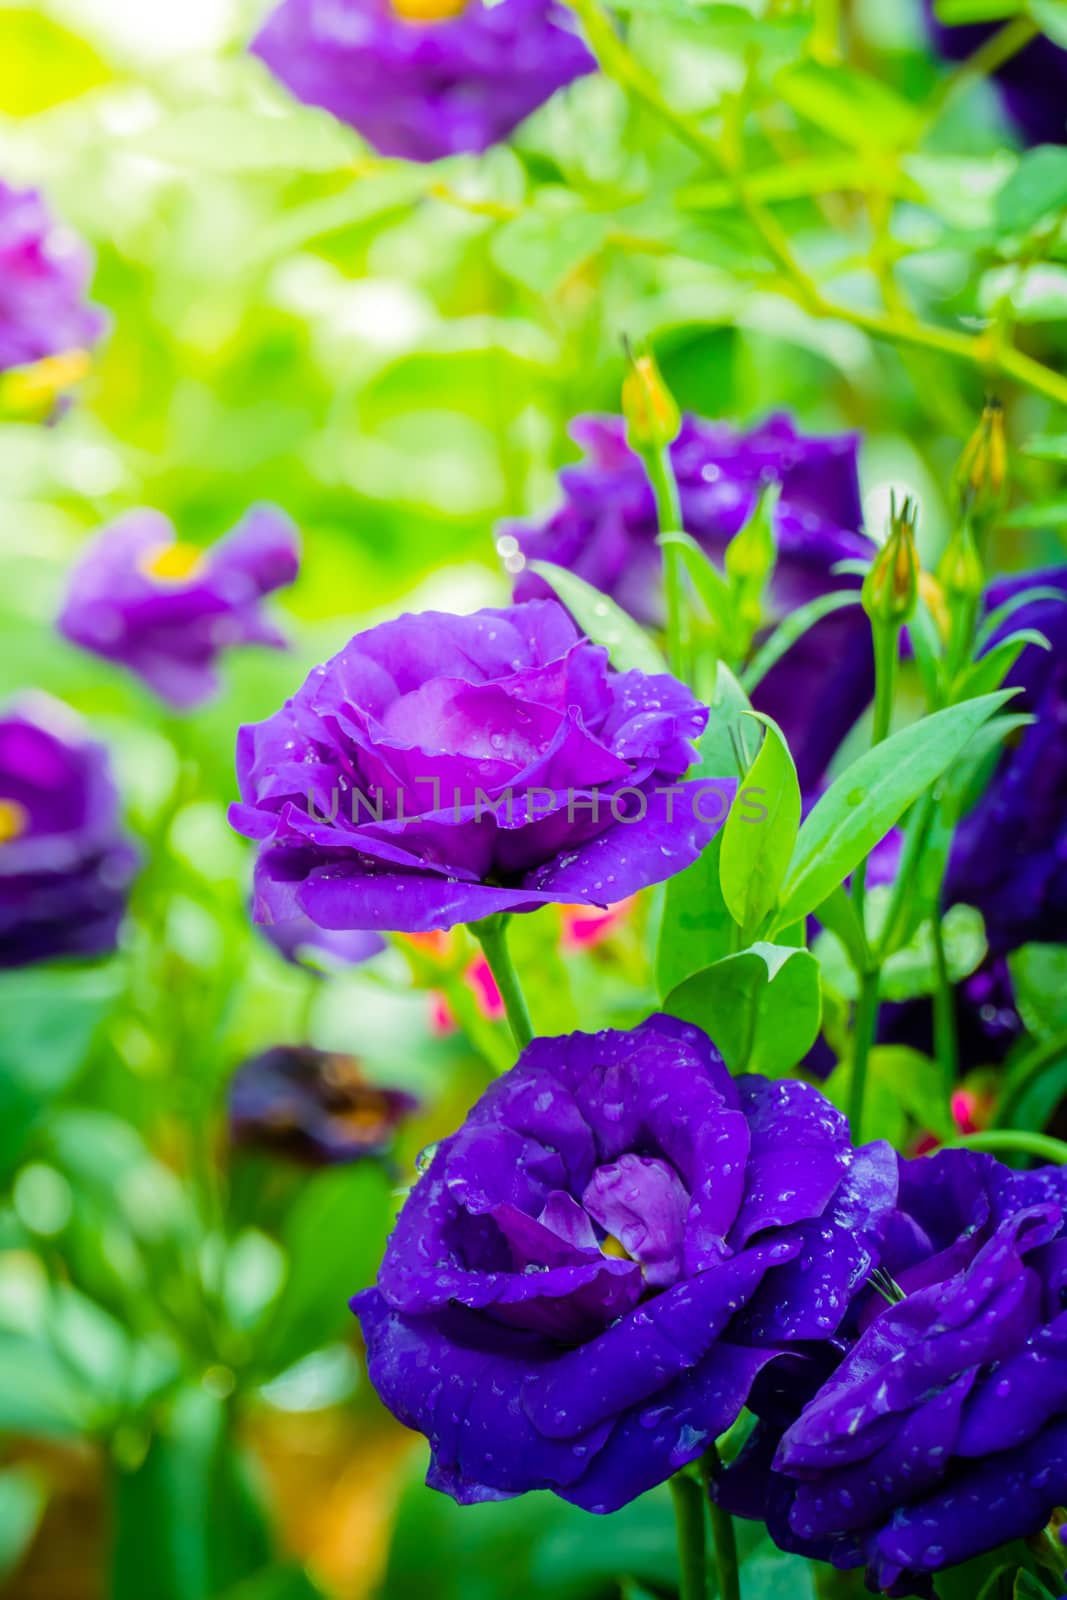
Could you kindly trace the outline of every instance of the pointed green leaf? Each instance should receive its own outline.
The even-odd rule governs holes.
[[[620,671],[638,670],[651,674],[662,674],[668,671],[666,662],[651,639],[633,618],[603,593],[566,569],[547,562],[532,561],[529,568],[547,582],[590,639],[606,648],[613,665]]]
[[[839,776],[802,824],[782,892],[776,926],[783,926],[813,912],[873,849],[917,798],[955,762],[973,736],[1016,691],[1006,690],[944,709],[905,728],[859,758]]]
[[[766,733],[760,750],[744,779],[724,826],[720,870],[723,897],[735,922],[742,930],[742,943],[748,943],[773,908],[795,845],[801,816],[801,794],[795,766],[781,729],[769,717],[753,711],[750,715],[764,725]]]
[[[732,1073],[751,1071],[775,1077],[787,1073],[799,1063],[817,1038],[821,1019],[821,995],[818,963],[808,950],[759,942],[749,948],[720,960],[685,981],[669,994],[663,1005],[668,1013],[700,1026],[716,1044]]]

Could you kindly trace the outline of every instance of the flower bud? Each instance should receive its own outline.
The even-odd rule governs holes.
[[[1003,494],[1007,476],[1007,448],[1003,410],[1000,400],[991,398],[986,401],[978,425],[964,449],[957,468],[956,477],[958,491],[964,507],[980,512],[996,510]]]
[[[964,521],[952,536],[938,564],[937,576],[950,605],[956,600],[977,601],[984,590],[985,573],[969,521]]]
[[[680,411],[651,354],[635,356],[629,353],[629,370],[622,385],[622,410],[626,421],[628,442],[638,453],[652,449],[663,450],[677,438],[681,425]]]
[[[776,488],[768,488],[763,493],[751,516],[727,546],[724,557],[725,568],[729,577],[737,581],[761,586],[772,572],[776,557],[776,547],[773,529],[773,512],[778,497]]]
[[[892,510],[889,536],[874,559],[863,584],[862,601],[865,611],[872,621],[900,625],[905,624],[914,613],[919,591],[920,565],[915,540],[918,506],[907,496],[898,513],[894,502]]]

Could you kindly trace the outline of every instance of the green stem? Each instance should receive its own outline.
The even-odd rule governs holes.
[[[716,1502],[712,1493],[712,1480],[720,1461],[717,1445],[712,1443],[702,1460],[701,1470],[705,1496],[709,1509],[718,1584],[719,1600],[740,1600],[741,1595],[737,1544],[733,1517]]]
[[[899,624],[889,624],[873,621],[872,628],[875,668],[875,696],[872,735],[872,749],[884,741],[889,734],[897,677],[901,628]],[[863,909],[867,864],[865,860],[859,864],[853,876],[853,899],[861,924],[865,928]]]
[[[936,985],[933,999],[935,1056],[942,1070],[946,1101],[950,1099],[957,1080],[959,1065],[955,998],[945,951],[943,925],[939,905],[935,905],[931,921],[936,973]]]
[[[520,1051],[530,1043],[535,1035],[524,994],[507,943],[507,915],[498,914],[470,924],[470,929],[481,945],[494,979],[500,992],[514,1039]]]
[[[858,1146],[862,1141],[862,1125],[866,1083],[870,1052],[875,1038],[879,1006],[879,974],[876,969],[861,975],[859,996],[856,1007],[853,1032],[854,1048],[848,1107],[848,1118],[854,1142]]]
[[[675,544],[663,545],[664,574],[667,611],[667,641],[669,666],[676,677],[686,678],[687,642],[685,623],[685,591],[680,551]],[[661,450],[650,449],[642,454],[656,503],[658,530],[660,534],[683,531],[680,496],[668,448]]]
[[[988,1130],[959,1137],[947,1142],[948,1147],[970,1149],[992,1153],[1005,1152],[1031,1155],[1047,1163],[1067,1166],[1067,1143],[1048,1135],[1029,1131],[1028,1130]]]
[[[1010,1119],[1021,1099],[1040,1078],[1048,1068],[1054,1066],[1067,1057],[1067,1030],[1063,1030],[1039,1045],[1020,1062],[1018,1067],[1010,1076],[1005,1093],[994,1118],[996,1126],[1003,1127],[1010,1123]]]
[[[706,1542],[703,1491],[697,1480],[688,1471],[677,1472],[669,1481],[674,1504],[680,1573],[679,1600],[707,1600]]]

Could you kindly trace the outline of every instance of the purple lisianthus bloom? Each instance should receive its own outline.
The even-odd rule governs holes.
[[[1067,52],[1044,34],[1039,34],[995,69],[993,76],[1009,114],[1028,144],[1067,143]],[[994,35],[1001,22],[950,26],[937,20],[933,0],[923,0],[931,36],[939,53],[948,60],[956,62],[967,60]]]
[[[400,1090],[379,1087],[369,1082],[355,1056],[303,1046],[276,1046],[248,1060],[232,1078],[229,1093],[229,1124],[231,1141],[238,1146],[279,1153],[311,1165],[342,1164],[387,1152],[402,1121],[418,1107],[414,1097]]]
[[[86,957],[108,953],[115,948],[137,859],[136,851],[121,831],[118,800],[105,748],[89,739],[81,722],[67,707],[42,694],[25,695],[0,716],[0,968],[13,968],[63,956]]]
[[[291,521],[273,506],[255,506],[238,526],[212,547],[204,549],[177,541],[172,523],[158,512],[143,509],[131,512],[104,529],[92,542],[72,571],[58,627],[74,643],[136,673],[160,697],[179,710],[190,710],[218,692],[217,661],[227,649],[245,644],[284,648],[287,642],[263,612],[263,597],[295,580],[299,565],[299,537]]]
[[[932,1594],[931,1575],[1014,1539],[1039,1533],[1064,1497],[1067,1474],[1067,1172],[1061,1167],[1014,1173],[986,1155],[946,1150],[932,1157],[900,1162],[900,1202],[883,1231],[881,1276],[858,1302],[844,1356],[829,1377],[794,1401],[792,1418],[770,1409],[743,1453],[717,1486],[716,1498],[737,1513],[765,1518],[778,1545],[844,1568],[866,1566],[870,1584],[893,1595]],[[812,1368],[818,1370],[832,1352],[828,1344]]]
[[[1062,591],[1063,603],[1051,598],[1027,603],[1004,623],[991,644],[1025,626],[1041,632],[1053,647],[1048,651],[1028,644],[1005,683],[1022,689],[1010,709],[1030,713],[1035,719],[1004,752],[981,799],[962,820],[955,834],[945,885],[945,903],[964,902],[982,911],[992,952],[1004,954],[1028,942],[1060,942],[1067,924],[1067,566],[996,583],[986,595],[990,612],[1019,593],[1038,586]]]
[[[506,138],[519,123],[565,85],[595,69],[596,62],[576,32],[565,8],[554,0],[468,0],[324,0],[282,0],[250,46],[294,95],[352,125],[380,154],[425,162],[464,152],[480,152]]]
[[[260,924],[262,933],[286,960],[296,965],[324,963],[329,966],[352,966],[361,964],[384,950],[387,942],[378,935],[364,930],[333,930],[320,928],[305,914],[283,922]]]
[[[90,255],[78,239],[58,223],[37,191],[15,189],[0,180],[0,372],[89,347],[101,337],[108,323],[105,314],[86,299],[92,269]]]
[[[467,1504],[545,1488],[590,1511],[610,1513],[699,1456],[737,1417],[759,1372],[797,1344],[830,1337],[874,1263],[874,1235],[896,1192],[896,1159],[884,1144],[852,1151],[845,1119],[810,1085],[748,1076],[733,1080],[705,1034],[670,1017],[654,1016],[632,1031],[535,1039],[514,1068],[490,1087],[457,1133],[441,1143],[404,1204],[375,1286],[356,1297],[372,1382],[393,1414],[431,1441],[430,1485]]]
[[[463,616],[434,613],[407,615],[358,635],[335,657],[316,670],[275,716],[240,730],[236,755],[242,801],[230,810],[235,829],[260,843],[254,911],[257,921],[279,922],[304,914],[322,928],[421,932],[550,903],[607,905],[679,871],[695,860],[725,818],[735,784],[715,779],[682,781],[709,712],[670,676],[611,670],[606,651],[584,638],[561,605],[544,601]]]
[[[778,414],[748,433],[688,415],[671,450],[685,530],[720,564],[728,543],[750,518],[766,485],[779,486],[775,523],[778,557],[770,588],[770,605],[778,619],[832,588],[859,586],[859,578],[831,574],[837,562],[871,558],[877,547],[863,532],[854,434],[812,439],[798,434],[787,417]],[[665,614],[654,496],[643,464],[627,444],[621,417],[580,417],[570,429],[585,458],[559,474],[565,501],[547,520],[535,523],[511,522],[501,528],[502,543],[513,559],[544,560],[569,569],[608,595],[644,624],[660,625]],[[812,627],[764,677],[753,697],[756,707],[777,719],[788,737],[804,790],[815,788],[837,746],[873,695],[873,661],[869,623],[858,605],[831,614]],[[523,569],[516,578],[515,598],[524,599],[549,592],[541,577]]]

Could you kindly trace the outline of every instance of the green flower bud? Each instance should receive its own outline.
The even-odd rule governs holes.
[[[982,514],[997,510],[1002,499],[1007,479],[1007,446],[1003,410],[1000,401],[990,397],[986,402],[978,424],[962,454],[956,472],[957,488],[963,508]]]
[[[681,413],[651,354],[634,356],[628,351],[630,368],[622,387],[622,409],[627,425],[627,438],[632,448],[639,453],[667,448],[678,436],[681,426]]]
[[[875,557],[864,581],[862,592],[862,604],[872,622],[902,625],[910,619],[916,609],[920,580],[920,565],[915,539],[918,512],[915,504],[908,496],[898,512],[894,502],[891,513],[890,530],[887,540]]]
[[[954,533],[940,559],[937,569],[938,580],[950,604],[956,600],[977,601],[983,592],[985,581],[985,571],[974,538],[969,520],[965,520]]]

